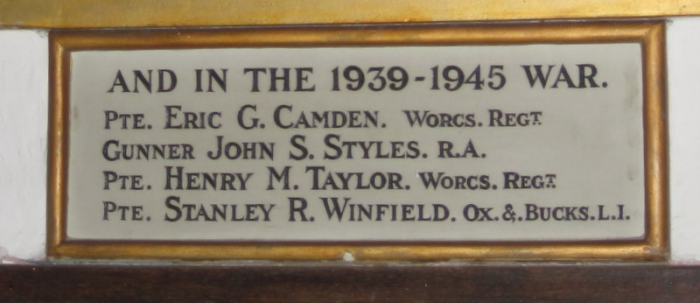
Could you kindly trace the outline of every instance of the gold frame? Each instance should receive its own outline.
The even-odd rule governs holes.
[[[65,0],[57,1],[35,0],[0,1],[0,27],[47,28],[111,28],[134,27],[193,27],[216,26],[268,25],[319,24],[388,23],[442,22],[465,21],[507,21],[553,19],[632,18],[700,15],[700,0],[581,0],[573,1],[551,0],[524,1],[520,0],[355,0],[267,0],[263,1],[237,0],[210,0],[194,2],[190,0]]]
[[[56,31],[50,32],[50,105],[48,169],[48,218],[47,251],[50,258],[107,258],[186,259],[340,260],[347,251],[358,260],[448,260],[452,259],[527,260],[665,260],[668,256],[668,146],[666,100],[665,27],[664,22],[617,22],[612,23],[538,24],[459,26],[445,25],[270,28],[160,30]],[[591,241],[587,242],[487,242],[423,243],[295,243],[253,242],[249,243],[150,241],[76,241],[67,238],[66,227],[68,174],[70,78],[71,52],[82,50],[215,48],[248,46],[263,47],[291,46],[324,47],[350,45],[359,46],[382,45],[390,46],[403,45],[507,44],[511,45],[539,43],[612,43],[634,42],[642,44],[644,99],[643,111],[644,133],[645,195],[646,199],[645,237],[640,240]]]

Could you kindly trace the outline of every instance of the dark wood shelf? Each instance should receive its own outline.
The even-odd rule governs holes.
[[[4,302],[274,302],[532,302],[554,301],[575,302],[700,302],[700,266],[677,266],[653,264],[593,265],[533,263],[526,264],[488,265],[441,264],[433,265],[360,265],[286,264],[279,265],[171,266],[57,265],[0,265],[0,300]]]

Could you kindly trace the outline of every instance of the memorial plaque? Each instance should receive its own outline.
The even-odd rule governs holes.
[[[53,257],[94,258],[260,259],[554,259],[663,259],[667,254],[666,189],[667,179],[663,25],[657,22],[559,25],[342,27],[208,30],[68,31],[51,33],[52,67],[49,253]]]

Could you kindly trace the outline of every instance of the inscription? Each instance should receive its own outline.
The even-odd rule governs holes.
[[[299,241],[406,241],[410,242],[477,241],[577,241],[641,238],[645,229],[641,47],[636,43],[539,45],[250,48],[110,51],[84,51],[72,53],[68,233],[72,239],[146,240]]]

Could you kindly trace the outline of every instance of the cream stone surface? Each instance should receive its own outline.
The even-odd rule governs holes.
[[[337,241],[442,241],[597,240],[642,238],[644,231],[644,199],[641,49],[639,44],[620,43],[583,45],[297,48],[169,50],[153,51],[83,51],[72,54],[67,234],[70,239]],[[313,111],[358,112],[358,127],[309,127],[299,121],[301,115],[312,121]],[[125,144],[178,144],[176,159],[142,159],[126,159]],[[263,157],[260,149],[248,159],[212,159],[220,136],[223,142],[233,142],[233,154],[238,146],[264,143],[272,152],[272,158]],[[196,69],[226,70],[226,92],[215,84],[212,91],[196,92]],[[425,113],[459,115],[467,127],[423,127],[409,121]],[[286,68],[292,68],[290,91],[282,91],[282,81],[277,81],[277,91],[269,91],[271,69],[259,74],[258,92],[254,90],[252,68]],[[471,189],[435,188],[424,185],[430,175],[476,177]],[[185,111],[214,116],[212,129],[169,129],[168,125],[184,126]],[[221,190],[221,175],[215,188],[186,190],[189,177],[193,188],[201,188],[204,178],[200,173],[231,173],[234,190]],[[143,175],[144,190],[120,189],[118,181],[106,186],[108,171],[123,175]],[[299,190],[270,189],[270,167],[279,171],[289,165],[290,183]],[[552,67],[546,88],[531,83],[523,66],[542,65],[545,73]],[[145,129],[124,129],[116,114],[143,114]],[[177,84],[171,92],[157,92],[157,75],[169,75],[170,70],[177,78]],[[379,188],[363,189],[356,186],[359,175],[350,176],[348,189],[336,173],[361,173],[365,184],[371,178]],[[514,189],[513,175],[540,176],[534,188]],[[358,73],[344,69],[354,65],[365,71],[365,85],[357,90],[345,78],[356,79]],[[463,69],[462,87],[452,92],[446,80],[459,77],[452,65]],[[303,87],[314,91],[297,91],[295,68],[314,68],[304,74]],[[482,89],[466,82],[477,65],[481,67]],[[151,75],[151,92],[135,78],[135,70]],[[386,87],[378,92],[382,82],[369,68],[383,66]],[[255,117],[266,127],[244,130],[239,119],[250,124]],[[338,198],[344,218],[333,215],[331,198]],[[180,166],[185,189],[177,189],[173,175]],[[291,158],[302,153],[301,144],[315,157],[297,160]],[[291,210],[301,205],[300,198],[308,203],[303,216]],[[185,159],[182,143],[193,147],[192,159]],[[404,68],[408,84],[399,91],[403,74],[392,66]],[[342,146],[347,141],[373,145],[367,148]],[[339,84],[334,86],[332,70],[338,66]],[[579,79],[580,73],[596,76],[586,82]],[[172,80],[167,76],[162,89],[167,91]],[[133,207],[143,207],[142,214],[132,215]],[[502,117],[508,113],[519,114],[509,121]],[[387,159],[376,155],[394,153]],[[117,206],[130,207],[121,213]],[[243,112],[244,105],[256,106]],[[447,151],[439,146],[454,145]]]

